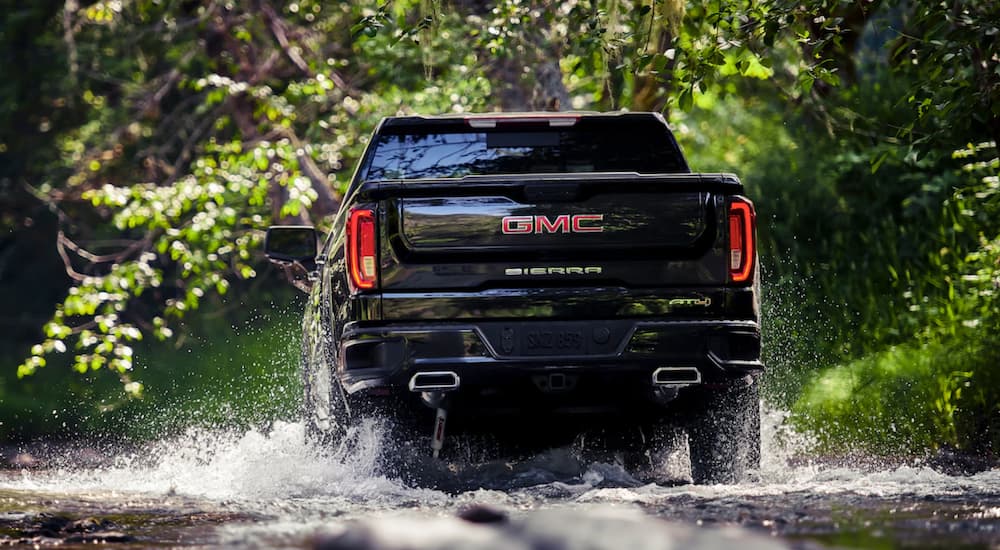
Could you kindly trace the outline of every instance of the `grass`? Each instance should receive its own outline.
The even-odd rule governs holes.
[[[996,389],[996,354],[989,335],[969,332],[960,337],[894,346],[848,363],[820,371],[808,382],[792,408],[793,420],[798,428],[813,433],[823,450],[836,452],[848,449],[882,455],[897,453],[921,453],[944,446],[985,453],[998,448]]]

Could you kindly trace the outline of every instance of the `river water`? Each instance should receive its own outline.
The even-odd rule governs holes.
[[[245,431],[193,429],[179,437],[86,464],[77,451],[42,468],[0,470],[0,543],[85,547],[97,541],[122,547],[185,546],[371,548],[553,548],[756,548],[899,547],[1000,548],[1000,469],[969,475],[948,475],[922,464],[884,466],[856,461],[850,464],[804,459],[802,437],[780,432],[781,414],[765,413],[763,464],[757,480],[733,486],[695,486],[685,483],[684,436],[667,463],[677,479],[674,483],[642,484],[613,459],[582,458],[571,449],[558,449],[515,463],[491,463],[484,466],[450,465],[460,483],[445,490],[413,488],[375,473],[375,455],[382,442],[377,426],[362,426],[352,449],[320,450],[304,443],[302,424],[278,422],[266,429]]]

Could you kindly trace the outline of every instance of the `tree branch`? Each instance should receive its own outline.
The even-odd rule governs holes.
[[[273,35],[290,61],[301,71],[308,76],[313,76],[313,73],[306,62],[295,48],[291,46],[286,33],[284,22],[267,1],[261,1],[261,11]]]
[[[310,181],[313,189],[317,194],[317,201],[313,204],[312,213],[322,217],[334,213],[339,209],[342,198],[339,193],[332,189],[327,178],[307,153],[301,141],[291,129],[283,129],[280,133],[292,143],[296,150],[296,156],[299,163],[300,170]]]
[[[66,272],[69,277],[75,281],[80,282],[84,281],[88,277],[74,269],[70,258],[66,251],[65,243],[69,240],[65,236],[64,232],[60,229],[57,233],[56,246],[57,244],[57,252],[62,260]]]
[[[65,0],[63,12],[63,24],[64,30],[63,39],[66,45],[68,56],[68,65],[71,83],[76,81],[79,68],[78,59],[78,52],[76,47],[73,20],[73,16],[79,9],[79,5],[78,0]]]
[[[58,237],[60,244],[66,248],[72,251],[82,258],[94,264],[111,262],[120,263],[135,253],[148,248],[152,243],[152,231],[148,232],[142,239],[136,241],[132,241],[122,250],[113,254],[98,255],[88,251],[69,238],[60,229]]]
[[[162,185],[167,186],[171,185],[180,178],[181,169],[191,160],[192,153],[200,140],[215,122],[217,118],[214,114],[219,109],[214,109],[203,116],[201,122],[186,139],[182,148],[171,168],[166,181]],[[228,101],[222,105],[227,105],[231,102]]]

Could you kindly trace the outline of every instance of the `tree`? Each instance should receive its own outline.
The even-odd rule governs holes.
[[[809,121],[809,140],[824,132],[832,150],[845,143],[865,167],[905,157],[910,144],[924,151],[995,135],[997,96],[996,6],[989,2],[943,4],[927,1],[808,2],[721,0],[705,3],[674,0],[462,1],[450,7],[427,0],[400,0],[378,4],[309,0],[281,4],[268,0],[228,4],[209,1],[106,1],[47,3],[8,12],[1,38],[8,64],[30,65],[27,72],[0,85],[0,114],[17,133],[5,133],[0,145],[22,161],[4,164],[0,192],[17,198],[1,214],[15,226],[25,225],[23,204],[33,201],[59,216],[54,244],[73,283],[18,374],[31,375],[52,353],[72,353],[78,371],[107,369],[119,375],[130,394],[142,389],[130,376],[132,343],[145,335],[169,339],[177,321],[210,298],[256,276],[262,229],[275,220],[326,223],[373,126],[381,116],[403,112],[455,112],[492,109],[653,109],[670,114],[690,111],[702,97],[768,95],[786,117]],[[858,100],[868,73],[860,52],[885,52],[884,44],[869,44],[874,21],[883,21],[892,30],[892,56],[877,70],[904,81],[906,95],[886,92],[886,102],[895,102],[890,123],[863,111]],[[880,201],[895,203],[912,192],[906,179],[895,195],[876,189]],[[846,207],[859,218],[871,217],[860,205],[871,198],[859,193]],[[46,63],[27,64],[27,47],[50,53]],[[808,194],[783,193],[791,210]],[[831,240],[830,247],[849,248],[846,240]],[[846,175],[838,190],[850,197]]]
[[[314,148],[299,137],[301,112],[341,110],[350,90],[320,47],[318,30],[294,25],[295,20],[313,19],[320,13],[329,24],[348,14],[322,12],[320,3],[303,3],[281,15],[266,1],[244,9],[213,3],[97,2],[82,8],[68,1],[63,8],[64,44],[70,66],[62,81],[65,97],[57,107],[83,113],[84,123],[61,129],[54,148],[65,160],[59,170],[25,169],[22,177],[42,179],[42,184],[22,184],[58,214],[61,222],[55,243],[73,285],[45,329],[46,339],[32,348],[32,356],[17,369],[21,377],[44,365],[46,354],[75,348],[73,367],[82,372],[107,368],[121,376],[126,392],[140,394],[141,385],[129,379],[133,343],[145,334],[165,338],[171,336],[170,321],[195,308],[207,293],[225,294],[232,279],[252,279],[261,226],[273,219],[306,221],[310,215],[320,217],[336,211],[339,199],[326,174],[339,167],[341,150],[352,143]],[[86,202],[111,224],[80,225]],[[81,247],[79,239],[93,240],[102,249]]]

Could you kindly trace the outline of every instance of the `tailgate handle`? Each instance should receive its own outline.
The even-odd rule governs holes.
[[[576,201],[580,194],[580,186],[575,183],[558,183],[560,184],[537,185],[524,185],[524,195],[527,200],[533,202],[561,202]]]

